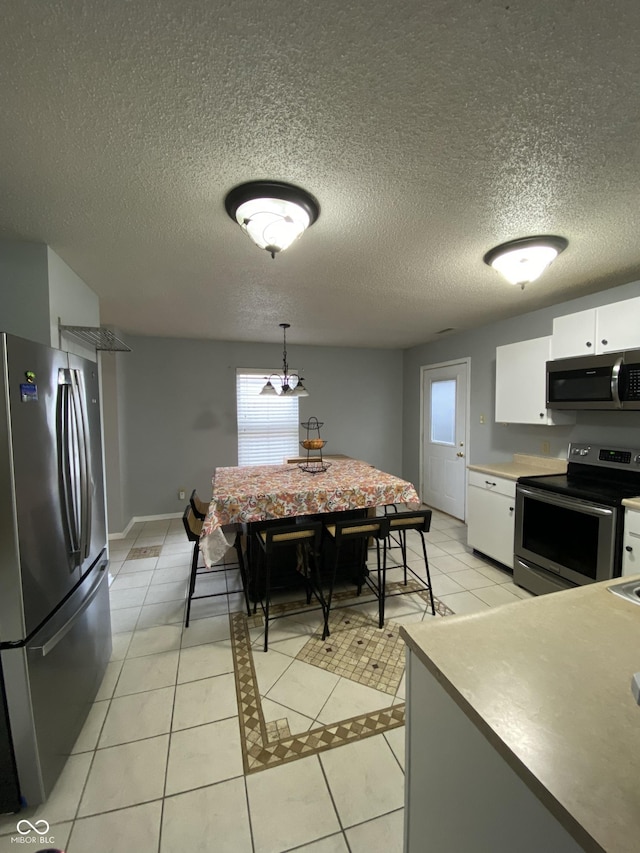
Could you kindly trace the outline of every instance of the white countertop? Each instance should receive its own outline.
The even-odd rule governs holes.
[[[631,693],[631,676],[640,670],[640,606],[607,592],[606,586],[619,583],[619,579],[529,599],[481,613],[442,618],[400,628],[404,640],[515,771],[586,850],[613,853],[635,853],[640,847],[640,710]]]
[[[567,465],[566,460],[552,457],[538,456],[527,454],[514,454],[512,462],[479,464],[471,464],[467,466],[469,470],[476,471],[495,476],[504,477],[505,479],[516,480],[520,477],[541,475],[566,472]]]

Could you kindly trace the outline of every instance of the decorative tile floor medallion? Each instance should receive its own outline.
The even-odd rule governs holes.
[[[161,553],[162,545],[154,545],[156,546],[136,547],[131,549],[128,554],[126,559],[129,560],[160,557]]]
[[[404,725],[405,707],[403,703],[320,727],[292,736],[286,718],[266,723],[262,710],[251,645],[250,628],[262,624],[261,616],[248,617],[242,612],[230,614],[231,633],[244,769],[244,773],[253,773],[339,746]],[[331,636],[324,643],[318,634],[311,637],[296,657],[300,660],[389,694],[391,699],[396,692],[404,670],[404,644],[399,635],[399,626],[387,620],[382,631],[375,627],[375,622],[355,608],[333,611]],[[300,601],[272,607],[272,614],[284,614],[300,607]],[[454,613],[435,597],[436,616],[445,616]],[[416,588],[416,594],[427,601],[429,596],[423,591]]]

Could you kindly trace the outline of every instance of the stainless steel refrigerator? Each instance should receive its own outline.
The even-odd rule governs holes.
[[[99,688],[111,651],[111,641],[98,372],[96,363],[4,333],[0,335],[0,663],[1,673],[0,732],[0,813],[42,803],[49,795],[67,759]]]

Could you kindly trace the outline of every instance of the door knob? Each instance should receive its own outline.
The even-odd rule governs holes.
[[[460,452],[456,453],[457,457],[464,457],[464,453]]]
[[[632,546],[627,546],[629,545],[625,546],[625,550],[628,552],[632,552],[633,550]]]

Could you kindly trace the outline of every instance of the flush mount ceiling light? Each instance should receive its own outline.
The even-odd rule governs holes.
[[[568,241],[563,237],[547,235],[531,237],[510,241],[494,248],[487,252],[484,257],[484,262],[491,266],[499,272],[512,284],[519,284],[524,289],[525,284],[536,280],[559,254],[567,247]]]
[[[295,397],[303,397],[308,396],[308,392],[302,384],[304,378],[295,373],[289,373],[289,368],[287,362],[286,337],[286,331],[291,325],[287,323],[279,323],[280,326],[283,330],[283,371],[282,375],[275,373],[270,376],[265,378],[267,382],[260,392],[261,395],[271,395]],[[271,380],[275,378],[276,382],[275,387]]]
[[[288,248],[319,217],[319,205],[311,195],[301,188],[285,183],[270,181],[255,181],[240,185],[231,190],[225,200],[225,207],[230,217],[236,221],[257,246],[268,251],[274,259],[275,254]]]

